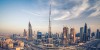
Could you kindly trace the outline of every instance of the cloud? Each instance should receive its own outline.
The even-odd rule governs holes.
[[[97,11],[94,12],[92,13],[87,17],[100,17],[100,1],[96,2],[95,6],[91,7],[89,10],[93,9]]]
[[[36,11],[38,10],[34,11],[36,10],[31,10],[21,9],[22,12],[28,15],[34,16],[37,17],[47,17],[48,16],[48,12],[47,14],[48,10],[43,11],[45,10],[40,10]]]
[[[52,10],[51,12],[53,16],[54,15],[59,13],[59,11],[55,9],[56,10]]]
[[[84,17],[85,15],[86,17],[100,16],[99,14],[100,14],[100,1],[96,1],[95,4],[92,3],[90,5],[89,2],[91,2],[91,0],[78,0],[76,1],[76,0],[67,0],[68,1],[64,0],[64,1],[61,1],[61,0],[54,0],[52,1],[52,7],[57,10],[56,11],[57,13],[54,14],[52,13],[53,18],[54,17],[54,20],[70,20],[70,19],[79,18],[79,17]],[[93,9],[97,11],[94,11],[92,10]],[[89,13],[91,13],[89,14]],[[98,2],[98,3],[97,3]],[[93,4],[93,5],[92,4]],[[88,15],[87,15],[88,14]],[[87,16],[86,15],[87,15]]]
[[[31,12],[31,11],[26,10],[22,9],[21,11],[27,13],[28,14],[40,16],[40,14]]]
[[[70,19],[74,19],[74,18],[80,18],[80,17],[99,17],[100,16],[100,1],[98,1],[96,0],[96,1],[94,0],[94,1],[91,1],[91,0],[64,0],[62,1],[62,0],[49,0],[48,2],[44,0],[44,2],[40,0],[38,0],[39,3],[44,3],[43,5],[40,4],[42,7],[48,6],[48,7],[46,7],[47,9],[46,10],[44,8],[38,11],[38,13],[36,12],[36,13],[34,13],[30,11],[27,11],[27,10],[22,10],[24,12],[28,13],[28,14],[36,15],[36,16],[48,16],[48,11],[49,11],[48,9],[49,9],[49,5],[51,3],[52,6],[51,6],[52,8],[51,7],[52,11],[51,11],[51,15],[54,20],[70,20]],[[45,2],[47,2],[47,3],[45,3]],[[48,5],[47,3],[49,3]],[[43,5],[45,5],[43,6]],[[95,2],[94,2],[95,1]],[[93,3],[92,3],[93,2]],[[46,4],[46,5],[45,4]],[[42,11],[43,10],[43,11]]]
[[[65,18],[70,19],[69,16],[70,16],[70,12],[68,11],[65,12],[67,13],[62,13],[60,17],[53,19],[56,20],[65,20]]]

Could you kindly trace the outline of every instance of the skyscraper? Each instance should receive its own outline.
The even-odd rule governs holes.
[[[28,30],[28,39],[31,40],[32,40],[32,35],[33,37],[32,31],[32,27],[30,22],[29,21]]]
[[[64,40],[63,38],[63,43],[66,45],[68,41],[66,40],[68,40],[67,37],[68,31],[68,27],[63,27],[63,34],[64,38],[63,36]]]
[[[83,39],[83,32],[84,34],[83,30],[84,32],[83,27],[81,27],[80,30],[80,40],[82,43]]]
[[[100,35],[99,37],[99,29],[97,29],[96,35],[96,39],[99,39]]]
[[[88,40],[90,40],[91,29],[89,27],[88,32]]]
[[[39,32],[38,30],[37,35],[37,39],[42,39],[42,32]]]
[[[75,30],[76,29],[72,28],[70,30],[70,43],[72,44],[76,42],[76,35]]]
[[[50,45],[51,43],[52,45],[53,41],[51,33],[51,19],[50,21],[51,17],[51,5],[50,3],[50,7],[49,16],[49,29],[48,30],[49,36],[48,41]]]
[[[24,28],[23,36],[26,37],[27,36],[27,32]]]
[[[88,36],[87,31],[87,24],[85,23],[84,29],[83,40],[85,43],[87,40],[87,34]]]
[[[49,16],[49,28],[48,32],[49,34],[49,38],[51,38],[51,5],[50,3],[50,7]]]
[[[85,22],[84,31],[85,35],[87,32],[87,24]]]

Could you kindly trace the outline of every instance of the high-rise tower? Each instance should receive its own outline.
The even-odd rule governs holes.
[[[83,39],[83,35],[84,31],[83,33],[83,27],[80,27],[80,40],[82,43]]]
[[[87,32],[87,24],[85,22],[84,31],[85,35]]]
[[[85,42],[86,42],[88,38],[87,37],[88,33],[87,35],[87,24],[85,23],[84,29],[83,40]]]
[[[32,27],[30,22],[29,21],[28,30],[28,39],[31,40],[32,40]]]
[[[76,42],[76,35],[75,30],[76,29],[72,28],[70,30],[70,43],[72,44]]]
[[[88,35],[86,36],[88,36],[88,40],[90,40],[91,29],[89,27],[88,31]]]
[[[51,16],[51,5],[50,3],[50,7],[49,16],[49,28],[48,32],[49,34],[49,38],[51,38],[51,18],[50,20]]]
[[[67,46],[68,40],[68,36],[67,38],[68,32],[68,27],[63,27],[63,34],[64,38],[63,36],[64,40],[63,38],[63,43],[66,47]]]
[[[26,37],[27,36],[27,32],[24,28],[23,36]]]
[[[65,37],[66,39],[67,37],[68,31],[68,27],[63,27],[63,33]]]
[[[98,33],[100,33],[98,28],[96,34],[96,39],[99,39],[100,38],[100,34]]]
[[[51,19],[50,21],[51,15],[51,5],[50,3],[49,15],[49,27],[48,31],[49,35],[48,42],[49,44],[53,44],[53,41],[51,33]]]

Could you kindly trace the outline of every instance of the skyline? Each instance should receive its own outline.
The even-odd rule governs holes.
[[[49,5],[50,1],[48,0],[41,0],[43,1],[39,0],[0,0],[0,8],[1,6],[0,11],[0,33],[23,33],[24,29],[28,30],[28,24],[29,20],[32,26],[33,31],[38,31],[38,30],[42,32],[48,32],[48,23],[49,19],[48,21],[49,15]],[[57,0],[51,0],[51,23],[52,21],[51,25],[52,29],[51,27],[52,32],[62,32],[63,28],[63,26],[68,26],[66,27],[70,28],[74,27],[77,33],[78,32],[79,32],[80,27],[83,27],[86,22],[88,24],[86,25],[92,29],[92,31],[96,31],[96,29],[100,29],[100,22],[99,24],[100,18],[100,5],[99,0],[83,0],[85,1],[77,0],[78,1],[70,0],[63,0],[65,1]]]

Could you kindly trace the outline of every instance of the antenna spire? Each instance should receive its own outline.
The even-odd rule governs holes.
[[[50,21],[51,15],[51,4],[50,2],[49,14],[49,32],[48,32],[51,39],[51,19]]]

